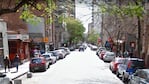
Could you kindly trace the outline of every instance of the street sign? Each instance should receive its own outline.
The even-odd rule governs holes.
[[[44,37],[43,40],[43,42],[48,43],[49,40],[48,37]]]

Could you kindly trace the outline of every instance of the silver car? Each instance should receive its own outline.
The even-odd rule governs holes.
[[[113,52],[111,52],[107,51],[103,56],[103,61],[106,61],[111,62],[116,56],[117,55]]]
[[[52,53],[48,52],[49,53],[43,53],[42,56],[45,57],[46,61],[50,63],[48,64],[52,64],[56,63],[57,59],[55,56],[52,56]]]
[[[12,80],[11,82],[10,78],[7,77],[6,74],[2,73],[0,73],[0,84],[12,84]]]
[[[129,78],[129,83],[127,84],[149,84],[149,69],[138,69],[134,74],[129,77],[130,79]]]

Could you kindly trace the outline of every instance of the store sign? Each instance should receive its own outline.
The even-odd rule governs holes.
[[[49,41],[48,37],[44,37],[43,40],[43,42],[47,42],[45,43],[49,42]]]
[[[21,35],[21,40],[24,40],[22,41],[27,40],[29,39],[29,35]]]
[[[24,41],[25,40],[29,39],[29,35],[25,34],[27,35],[18,34],[14,34],[12,35],[8,35],[8,39],[19,39]]]
[[[20,39],[20,34],[14,34],[12,35],[8,35],[8,39]]]

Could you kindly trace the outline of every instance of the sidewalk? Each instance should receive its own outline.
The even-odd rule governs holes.
[[[19,77],[20,76],[24,75],[25,74],[29,71],[29,62],[26,62],[21,65],[19,65],[18,73],[17,71],[16,73],[16,68],[15,67],[11,68],[10,67],[10,71],[9,73],[7,69],[7,71],[6,76],[13,80]],[[4,73],[5,72],[4,68],[3,70],[0,70],[0,72]]]

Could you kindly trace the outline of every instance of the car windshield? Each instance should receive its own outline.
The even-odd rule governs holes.
[[[43,57],[47,58],[51,57],[48,55],[43,55]]]
[[[135,68],[144,68],[145,64],[144,65],[144,61],[133,60],[132,63],[132,65],[131,66]]]
[[[123,58],[120,58],[116,59],[116,62],[119,63],[123,63],[124,61],[124,59]]]
[[[111,52],[105,54],[108,56],[115,56],[115,54]]]
[[[41,63],[43,61],[39,58],[35,59],[33,59],[32,58],[31,63]]]
[[[59,54],[57,52],[53,52],[53,55],[56,56]]]

